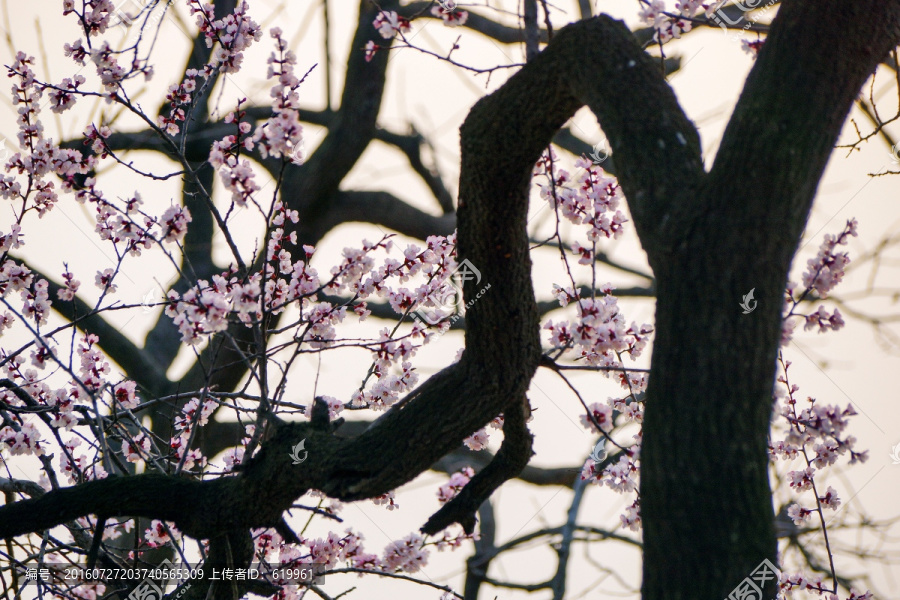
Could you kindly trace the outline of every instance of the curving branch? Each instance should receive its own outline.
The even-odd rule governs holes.
[[[531,411],[526,398],[519,405],[504,413],[504,422],[503,426],[504,438],[500,449],[497,454],[485,468],[479,471],[460,492],[431,517],[421,529],[426,534],[433,535],[455,523],[460,523],[468,535],[474,532],[475,514],[479,508],[502,483],[518,475],[527,464],[533,454],[532,447],[533,438],[525,423]]]
[[[522,43],[526,41],[526,32],[520,28],[507,26],[467,9],[468,18],[464,26],[500,43],[509,44]],[[425,1],[411,2],[397,12],[410,19],[424,18],[442,20],[432,15],[431,8],[437,5],[433,0]],[[545,44],[550,40],[546,29],[538,29],[538,38],[540,43]]]
[[[456,228],[456,216],[452,213],[436,216],[428,214],[410,205],[388,192],[380,191],[341,191],[336,193],[329,207],[328,213],[321,223],[330,230],[342,223],[353,222],[365,222],[384,227],[413,238],[422,240],[432,235],[450,235]]]
[[[413,128],[411,133],[407,135],[399,134],[380,128],[376,132],[374,138],[385,143],[395,146],[406,155],[412,169],[428,186],[442,210],[445,214],[455,211],[453,197],[435,168],[426,167],[422,158],[422,146],[427,143],[426,138]]]

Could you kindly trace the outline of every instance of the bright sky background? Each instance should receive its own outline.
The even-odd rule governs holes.
[[[837,489],[844,503],[840,511],[862,511],[879,521],[895,517],[900,483],[900,464],[891,464],[891,448],[900,443],[899,346],[889,353],[875,341],[871,327],[847,316],[847,328],[824,336],[799,329],[786,353],[802,398],[813,396],[825,403],[852,404],[859,412],[850,430],[870,452],[869,462],[847,469],[833,466],[827,482]],[[506,80],[501,71],[488,78],[463,71],[413,50],[403,50],[392,57],[380,124],[400,133],[412,125],[430,138],[444,179],[455,192],[458,175],[458,128],[474,101]],[[900,177],[869,177],[897,166],[885,141],[877,137],[848,156],[836,151],[824,177],[793,272],[796,281],[826,233],[837,233],[851,216],[859,220],[860,237],[850,240],[851,260],[871,251],[884,236],[898,234]],[[706,29],[666,46],[667,54],[682,56],[683,69],[669,79],[684,108],[700,129],[707,166],[711,161],[753,59],[720,31]],[[91,215],[66,196],[57,208],[39,223],[35,215],[26,223],[27,259],[57,278],[67,260],[89,295],[98,291],[91,286],[94,271],[112,265],[108,248],[95,240]],[[581,465],[597,439],[579,424],[579,403],[559,379],[542,369],[533,380],[529,396],[536,411],[531,427],[535,437],[533,465],[548,467]],[[56,82],[75,73],[61,46],[79,37],[72,20],[61,17],[61,1],[32,3],[3,2],[0,63],[11,63],[11,47],[37,56],[40,77]],[[304,108],[325,108],[322,2],[251,0],[251,15],[266,28],[278,24],[298,55],[298,74],[318,64],[300,91]],[[380,553],[388,543],[416,530],[438,506],[434,493],[447,477],[429,471],[401,489],[396,498],[401,510],[390,512],[367,501],[344,507],[347,526],[365,532],[367,551]],[[630,597],[640,585],[640,555],[623,544],[607,543],[573,548],[567,598]],[[572,491],[537,488],[511,481],[494,494],[499,544],[535,529],[563,524]],[[375,141],[342,186],[347,189],[388,190],[426,211],[438,211],[426,188],[410,172],[403,155]],[[521,46],[502,46],[466,30],[449,30],[433,19],[414,22],[410,40],[443,55],[461,33],[456,61],[480,67],[525,60]],[[152,115],[169,84],[177,82],[192,26],[183,10],[166,18],[156,53],[156,75],[139,98]],[[350,350],[325,354],[316,393],[348,399],[370,363],[366,353]],[[246,71],[221,84],[220,115],[231,110],[237,97],[266,98],[265,60],[273,47],[268,34],[245,55]],[[544,581],[555,569],[555,556],[547,547],[502,555],[492,566],[491,576],[521,583]],[[166,284],[175,273],[156,255],[125,263],[118,298],[135,303]],[[356,2],[331,0],[333,102],[337,104],[346,56],[356,20]],[[160,211],[179,195],[176,182],[145,182],[120,168],[99,181],[108,195],[126,195],[139,187],[147,203]],[[439,593],[407,583],[347,577],[325,587],[331,594],[359,585],[352,598],[439,597]],[[608,528],[617,527],[624,499],[608,489],[591,488],[581,508],[580,521]],[[84,101],[62,117],[43,112],[48,135],[69,140],[111,107]],[[382,233],[372,226],[346,225],[332,231],[320,245],[314,264],[322,271],[332,265],[342,248],[365,236],[374,241]],[[462,345],[462,334],[450,333],[418,353],[417,368],[424,377],[447,365]],[[465,549],[433,555],[421,576],[461,588]],[[838,559],[848,575],[868,571],[882,593],[900,589],[900,568],[856,563],[842,555]],[[555,251],[534,253],[537,298],[549,299],[551,283],[564,283]],[[646,260],[631,229],[625,238],[605,248],[615,259],[646,270]],[[589,402],[604,401],[620,389],[596,374],[574,376]],[[880,71],[873,87],[882,116],[894,114],[898,104],[889,71]],[[138,340],[153,324],[157,315],[136,310],[110,317]],[[310,401],[317,360],[309,357],[292,377],[298,402]],[[874,277],[876,289],[900,289],[896,247]],[[603,138],[594,116],[584,109],[573,120],[573,130],[591,144]],[[897,297],[854,302],[853,308],[874,315],[898,314]],[[595,12],[609,12],[637,26],[638,4],[597,1]],[[897,558],[900,547],[896,538],[877,548],[875,538],[846,535],[842,541]],[[842,297],[865,288],[872,269],[870,265],[851,272],[835,294]],[[15,113],[6,91],[0,98],[0,138],[15,137]],[[629,321],[652,322],[653,302],[622,300]],[[576,0],[562,0],[553,16],[556,29],[578,16]],[[172,164],[147,153],[133,153],[129,158],[159,173],[173,170]],[[481,597],[507,600],[548,597],[485,587]],[[530,227],[546,231],[550,211],[535,198]],[[245,226],[238,213],[239,242],[250,249],[262,230]],[[324,132],[310,125],[305,130],[307,153],[315,149]],[[599,278],[623,286],[641,282],[612,272]],[[8,230],[10,207],[0,206],[0,230]],[[489,6],[515,12],[516,2],[491,0]],[[388,323],[370,320],[368,328],[356,329],[373,335]],[[515,23],[515,19],[480,6],[473,9]],[[139,123],[126,117],[119,122],[120,129],[138,129]],[[856,139],[852,125],[847,124],[841,143]],[[871,127],[858,110],[853,112],[864,132]],[[612,573],[605,575],[588,563],[595,560]],[[109,36],[111,41],[128,37],[124,29]],[[722,298],[738,310],[739,298]],[[491,445],[496,450],[501,435],[494,433]],[[572,172],[574,159],[564,156]]]

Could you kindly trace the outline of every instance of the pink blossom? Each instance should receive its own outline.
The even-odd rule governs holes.
[[[464,25],[468,18],[468,12],[460,9],[441,6],[434,6],[431,10],[431,14],[442,19],[445,26],[454,27]]]
[[[797,527],[801,527],[809,522],[810,517],[813,511],[802,507],[800,505],[795,503],[788,508],[788,515]]]
[[[382,569],[387,572],[397,572],[414,573],[419,571],[427,562],[429,552],[423,547],[424,539],[419,534],[413,533],[400,540],[389,544],[385,549],[382,561]]]
[[[20,235],[21,229],[20,225],[17,223],[13,223],[10,228],[10,232],[4,235],[0,230],[0,253],[5,253],[10,250],[17,249],[25,244],[24,240],[22,240]]]
[[[200,400],[197,398],[192,398],[182,409],[182,415],[175,417],[174,426],[177,430],[190,430],[194,423],[195,419],[198,426],[202,427],[206,425],[210,416],[218,405],[214,400],[206,400],[204,403],[199,415],[196,415],[196,411],[199,405]]]
[[[187,226],[192,220],[190,213],[187,207],[179,206],[171,206],[161,215],[160,220],[162,230],[161,235],[165,242],[174,242],[181,243],[187,230]]]
[[[619,517],[623,527],[626,527],[633,531],[639,531],[641,527],[640,504],[639,499],[625,509],[625,513]]]
[[[765,39],[750,40],[742,39],[741,42],[741,49],[755,59],[765,42]]]
[[[603,431],[607,432],[611,431],[613,427],[612,410],[608,404],[594,403],[589,406],[590,416],[583,414],[579,417],[584,427],[595,433],[599,433],[598,424]]]
[[[24,422],[17,430],[10,426],[3,427],[0,431],[0,449],[8,449],[12,455],[26,455],[43,456],[45,451],[41,441],[41,435],[34,425],[28,422]]]
[[[390,511],[394,510],[399,508],[399,505],[395,503],[395,499],[394,492],[388,492],[383,494],[372,499],[372,500],[375,505],[382,505],[386,507]]]
[[[787,474],[790,480],[790,487],[791,487],[798,491],[803,491],[811,489],[816,469],[809,467],[803,470],[791,471]]]
[[[836,510],[840,507],[841,503],[836,491],[833,487],[829,486],[827,489],[825,496],[819,497],[818,500],[823,508],[828,508],[832,510]]]
[[[164,523],[159,520],[152,520],[149,528],[145,530],[144,537],[147,541],[149,546],[155,548],[166,544],[171,541],[170,532],[177,537],[176,533],[177,531],[172,523]],[[168,526],[168,531],[165,527]]]
[[[845,324],[839,311],[836,307],[833,313],[829,315],[824,306],[820,306],[817,311],[806,316],[806,323],[803,330],[808,330],[818,326],[818,332],[822,333],[826,332],[830,329],[836,331],[842,328]]]
[[[0,335],[2,335],[4,330],[12,328],[12,327],[15,322],[15,318],[13,314],[8,311],[0,314]]]
[[[41,279],[36,281],[31,289],[23,289],[21,293],[23,304],[22,314],[27,318],[32,318],[37,324],[46,324],[51,305],[49,298],[48,281]]]
[[[126,410],[133,410],[140,404],[140,400],[135,394],[136,384],[134,381],[126,380],[116,385],[114,389],[114,396],[116,401]]]
[[[470,450],[479,451],[487,447],[487,444],[489,440],[489,436],[486,430],[482,428],[472,434],[464,439],[463,442]]]
[[[115,293],[117,289],[117,286],[113,284],[113,279],[115,275],[115,270],[111,268],[107,268],[102,271],[97,271],[95,278],[95,285],[106,293]]]
[[[439,488],[437,494],[439,503],[443,505],[455,497],[470,480],[474,475],[474,470],[468,466],[452,474],[448,482]]]
[[[368,40],[364,48],[365,54],[365,58],[366,62],[371,62],[375,55],[382,47],[376,44],[373,40]]]
[[[407,33],[410,29],[410,22],[404,17],[400,16],[394,11],[383,11],[378,14],[373,22],[373,26],[378,30],[380,35],[385,39],[391,39],[398,33]]]
[[[142,434],[139,434],[130,440],[127,439],[122,441],[122,452],[128,462],[135,463],[142,462],[150,453],[151,443],[149,438]]]

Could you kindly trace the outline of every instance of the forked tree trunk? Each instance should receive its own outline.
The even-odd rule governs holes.
[[[686,206],[674,206],[666,231],[667,249],[648,251],[657,282],[656,332],[644,425],[641,489],[644,543],[644,600],[722,600],[766,559],[775,562],[776,545],[766,449],[786,278],[819,181],[853,101],[865,80],[900,38],[900,2],[810,2],[784,1],[730,122],[713,167]],[[758,306],[748,315],[737,304],[753,288]],[[776,587],[769,579],[763,598],[774,598]]]
[[[636,228],[657,280],[656,338],[646,402],[641,482],[644,553],[644,600],[722,600],[764,560],[775,561],[776,545],[766,449],[784,283],[819,181],[855,95],[874,68],[900,40],[900,0],[785,0],[744,89],[710,172],[704,172],[698,135],[659,71],[659,62],[641,50],[624,24],[602,16],[568,26],[539,54],[497,91],[475,104],[461,131],[462,153],[459,218],[459,254],[480,269],[484,282],[466,281],[466,302],[473,300],[487,283],[492,287],[467,312],[466,351],[461,361],[428,380],[357,439],[343,441],[306,423],[281,427],[241,476],[196,483],[159,474],[100,480],[0,507],[0,539],[42,530],[86,514],[141,516],[174,521],[189,536],[214,539],[213,557],[241,555],[249,528],[283,526],[281,514],[310,487],[345,500],[374,497],[408,482],[500,412],[518,408],[540,359],[537,314],[531,282],[528,238],[525,232],[530,171],[542,150],[579,107],[587,104],[598,118],[615,152],[618,175]],[[307,438],[317,457],[297,470],[289,465],[289,448]],[[745,315],[737,303],[752,288],[759,304]],[[519,453],[508,463],[517,466],[530,441],[523,427]],[[207,586],[198,584],[191,593],[205,595]],[[172,494],[192,500],[172,505]],[[771,579],[764,597],[775,595]]]
[[[461,257],[486,234],[466,217],[471,204],[490,201],[486,186],[505,199],[561,124],[585,103],[594,111],[615,152],[618,174],[637,230],[657,280],[656,336],[646,401],[641,473],[641,505],[644,530],[644,600],[722,600],[765,560],[775,563],[777,548],[766,452],[784,291],[787,275],[822,173],[859,88],[900,38],[900,1],[820,2],[784,1],[729,124],[712,170],[704,172],[697,133],[659,73],[659,64],[639,49],[623,24],[601,16],[562,29],[546,49],[499,90],[475,105],[462,129],[461,206],[459,212]],[[758,305],[746,315],[738,303],[753,288]],[[765,580],[764,598],[775,596],[775,580]]]

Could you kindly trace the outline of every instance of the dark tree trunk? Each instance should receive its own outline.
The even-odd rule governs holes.
[[[647,396],[641,475],[641,494],[644,541],[644,599],[721,600],[765,559],[775,562],[776,546],[766,447],[784,293],[788,271],[824,168],[857,92],[879,62],[898,43],[899,2],[792,2],[783,3],[729,124],[713,168],[695,195],[674,206],[662,237],[668,241],[662,249],[647,248],[657,282],[656,336]],[[738,305],[742,296],[754,288],[758,309],[745,315]],[[770,581],[763,597],[774,597],[775,585]]]

